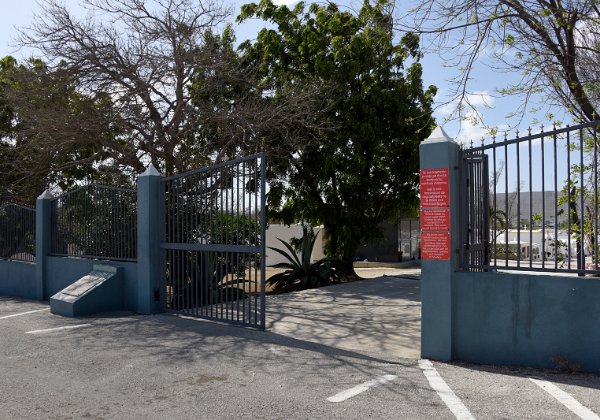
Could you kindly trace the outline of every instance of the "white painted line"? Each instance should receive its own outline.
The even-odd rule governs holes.
[[[473,420],[475,419],[467,408],[451,389],[433,366],[433,364],[428,359],[421,359],[419,362],[419,366],[422,370],[430,385],[436,392],[458,420]]]
[[[600,420],[600,417],[589,409],[581,404],[570,395],[549,381],[538,379],[528,378],[533,382],[552,396],[572,412],[582,419],[587,420]]]
[[[77,325],[73,325],[60,327],[45,329],[28,331],[25,333],[30,334],[35,334],[51,332],[65,330],[73,329],[91,326],[91,324],[79,324]]]
[[[379,386],[391,381],[398,377],[395,375],[384,375],[377,378],[359,385],[347,390],[338,393],[326,399],[328,401],[336,403],[344,401],[361,393],[366,391],[371,388]]]
[[[21,313],[14,314],[0,317],[0,320],[25,315],[39,312],[46,311],[50,310],[50,308],[44,308],[46,309],[34,310]]]

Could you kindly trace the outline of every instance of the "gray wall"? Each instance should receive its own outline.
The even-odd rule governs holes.
[[[453,358],[463,360],[484,363],[522,365],[541,367],[556,367],[555,356],[562,356],[571,364],[579,364],[584,371],[600,372],[600,279],[541,275],[455,272],[453,276]]]
[[[34,263],[16,261],[0,260],[0,295],[5,296],[22,297],[32,299],[36,299],[36,264]]]

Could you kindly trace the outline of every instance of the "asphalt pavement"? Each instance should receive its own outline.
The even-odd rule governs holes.
[[[567,373],[521,368],[431,362],[398,353],[395,349],[406,349],[412,340],[387,339],[383,345],[376,338],[390,335],[404,327],[416,328],[418,321],[397,319],[418,310],[418,280],[381,277],[304,295],[306,300],[294,295],[282,300],[276,315],[274,303],[268,301],[270,329],[266,332],[166,314],[143,316],[124,312],[85,318],[67,318],[51,314],[46,303],[0,297],[0,418],[78,419],[83,418],[112,419],[235,419],[239,418],[292,419],[435,419],[470,418],[488,419],[517,418],[555,419],[598,418],[600,411],[600,376],[591,374]],[[375,319],[385,324],[372,331],[371,344],[367,344],[369,318],[375,309]],[[326,309],[335,304],[347,308],[347,313],[338,307],[330,315]],[[340,319],[332,327],[326,327],[328,316]],[[378,281],[384,291],[395,285],[396,291],[378,292]],[[303,301],[310,302],[311,310],[301,310]],[[381,304],[388,309],[379,313]]]

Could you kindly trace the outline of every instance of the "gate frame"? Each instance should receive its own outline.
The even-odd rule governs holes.
[[[257,323],[243,322],[215,317],[184,313],[184,315],[236,325],[251,327],[264,331],[266,327],[266,216],[267,209],[266,202],[266,173],[267,157],[265,152],[260,152],[251,155],[193,170],[167,177],[161,177],[158,189],[158,241],[160,260],[159,264],[160,276],[160,306],[162,311],[167,312],[181,314],[181,310],[167,308],[166,279],[167,250],[221,252],[260,253],[260,316]],[[176,243],[166,242],[166,231],[165,186],[167,182],[194,175],[209,172],[248,161],[260,160],[260,245],[256,246],[245,245]]]
[[[490,252],[489,233],[489,175],[488,158],[485,153],[468,149],[460,151],[460,188],[459,193],[460,213],[460,267],[469,271],[489,271],[490,266],[489,261]]]

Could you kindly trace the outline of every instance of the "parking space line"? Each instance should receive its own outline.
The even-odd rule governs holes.
[[[328,401],[336,403],[344,401],[366,391],[371,388],[379,386],[391,381],[397,378],[397,375],[384,375],[377,378],[354,387],[344,391],[342,391],[326,399]]]
[[[458,420],[473,420],[475,419],[467,408],[451,389],[433,366],[433,364],[428,359],[421,359],[419,362],[419,366],[422,370],[430,385],[436,392],[442,400],[455,416]]]
[[[14,314],[9,315],[0,317],[0,320],[6,319],[19,316],[35,313],[39,312],[46,311],[50,310],[50,308],[43,308],[45,309],[34,310],[20,313]]]
[[[91,324],[79,324],[77,325],[72,325],[60,327],[51,328],[38,330],[27,331],[26,333],[29,334],[36,334],[64,330],[73,329],[91,326]]]
[[[552,396],[572,412],[582,419],[587,420],[600,420],[600,417],[589,409],[581,404],[577,400],[554,384],[545,380],[533,378],[530,377],[529,379]]]

